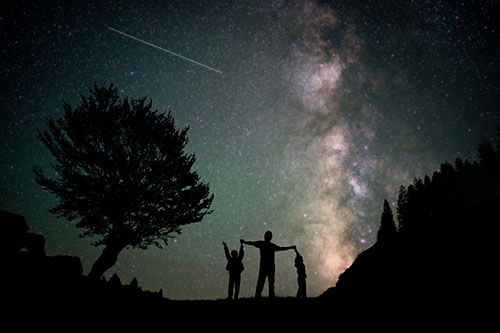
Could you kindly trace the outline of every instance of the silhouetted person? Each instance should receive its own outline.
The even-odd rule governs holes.
[[[306,288],[306,279],[307,277],[306,272],[305,265],[303,261],[303,258],[297,250],[295,249],[296,254],[295,261],[295,265],[297,272],[298,289],[297,294],[297,298],[305,298],[307,297]]]
[[[234,290],[234,299],[238,299],[241,279],[241,273],[244,269],[244,264],[243,266],[242,260],[244,256],[243,244],[240,245],[239,254],[236,250],[232,250],[230,256],[227,246],[228,245],[223,241],[224,250],[227,261],[226,269],[229,273],[228,294],[227,299],[233,299],[233,288]]]
[[[269,297],[274,297],[275,295],[274,291],[275,273],[275,252],[288,250],[297,248],[295,246],[281,247],[271,242],[272,236],[272,231],[267,231],[264,236],[264,240],[256,241],[246,241],[242,239],[239,241],[243,244],[251,245],[260,249],[260,257],[259,274],[256,288],[255,297],[258,298],[260,297],[265,283],[266,278],[268,279],[269,293]]]

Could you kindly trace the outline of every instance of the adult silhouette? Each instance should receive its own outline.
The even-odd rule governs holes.
[[[268,279],[269,295],[270,298],[275,297],[274,289],[275,275],[275,252],[296,249],[296,245],[285,247],[281,247],[271,242],[272,236],[273,236],[271,231],[267,231],[264,235],[264,240],[254,241],[246,241],[242,239],[240,240],[241,244],[247,244],[260,249],[260,257],[259,274],[256,288],[255,297],[260,298],[265,282],[266,278]]]

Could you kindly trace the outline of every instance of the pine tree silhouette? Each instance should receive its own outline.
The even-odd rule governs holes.
[[[478,153],[480,160],[479,165],[488,173],[493,173],[500,168],[500,155],[489,141],[483,138],[478,147]],[[496,145],[500,145],[500,141],[499,143]]]
[[[391,208],[387,200],[384,200],[383,211],[381,216],[381,220],[380,227],[377,234],[377,241],[381,243],[391,242],[396,238],[397,234],[396,226]]]
[[[50,211],[71,220],[79,220],[76,226],[85,230],[80,237],[93,237],[95,246],[104,245],[104,250],[91,269],[89,276],[98,279],[116,262],[119,253],[126,247],[145,249],[153,245],[161,248],[161,242],[167,245],[168,239],[182,232],[180,226],[201,221],[205,215],[211,213],[209,209],[213,199],[207,184],[201,182],[197,173],[191,170],[195,161],[195,155],[183,152],[188,142],[187,134],[188,128],[177,130],[171,113],[165,114],[152,110],[152,102],[147,103],[146,97],[136,99],[120,98],[117,89],[111,84],[107,86],[90,88],[90,97],[81,96],[81,102],[74,108],[64,102],[64,114],[58,119],[47,118],[47,129],[42,132],[38,131],[38,138],[48,149],[56,160],[53,168],[59,177],[55,178],[45,175],[40,167],[33,167],[37,182],[45,189],[57,196],[59,203]]]
[[[397,203],[397,208],[396,210],[397,212],[398,230],[403,228],[406,219],[407,213],[408,195],[407,190],[405,186],[401,185],[399,191]]]

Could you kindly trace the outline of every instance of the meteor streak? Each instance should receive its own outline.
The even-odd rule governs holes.
[[[220,74],[223,72],[219,70],[206,65],[189,58],[185,57],[181,55],[148,42],[141,39],[128,34],[118,30],[111,27],[108,27],[108,29],[119,34],[137,41],[160,50],[182,59],[190,62],[205,68],[211,70]]]

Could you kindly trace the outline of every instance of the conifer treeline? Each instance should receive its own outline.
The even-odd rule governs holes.
[[[441,165],[439,170],[434,172],[431,177],[415,178],[412,184],[406,186],[400,186],[396,209],[396,218],[394,219],[389,203],[385,199],[382,213],[380,226],[376,240],[381,243],[390,241],[400,237],[411,237],[420,236],[424,233],[445,231],[445,228],[452,228],[450,221],[459,220],[462,214],[481,202],[490,200],[500,195],[499,181],[500,177],[500,129],[498,135],[499,140],[495,146],[484,138],[478,146],[478,162],[457,158],[454,165],[446,162]]]

